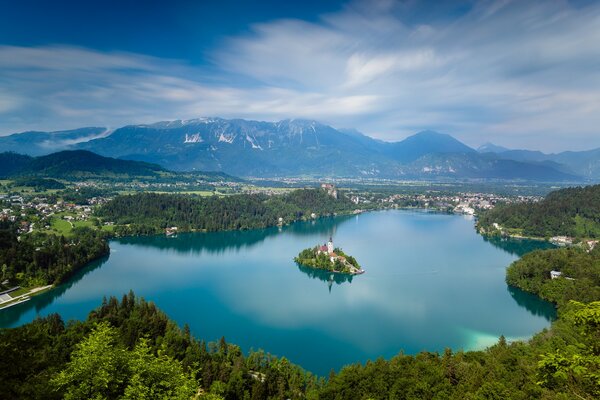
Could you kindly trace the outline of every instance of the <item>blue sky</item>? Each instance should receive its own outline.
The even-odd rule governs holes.
[[[54,130],[88,126],[118,127],[127,124],[211,116],[232,117],[273,121],[288,118],[311,118],[341,128],[354,128],[383,140],[399,140],[420,130],[433,129],[448,133],[474,146],[490,141],[507,147],[540,149],[545,151],[578,150],[600,146],[600,2],[590,1],[405,1],[383,0],[323,1],[143,1],[0,1],[0,135],[27,130]]]

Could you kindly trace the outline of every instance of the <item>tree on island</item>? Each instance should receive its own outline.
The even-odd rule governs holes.
[[[339,248],[334,249],[332,239],[331,239],[326,245],[305,249],[300,252],[298,256],[294,258],[294,261],[299,264],[304,266],[333,272],[349,274],[360,274],[364,272],[354,257],[347,255]]]

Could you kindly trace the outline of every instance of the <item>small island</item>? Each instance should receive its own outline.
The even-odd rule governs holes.
[[[306,249],[300,252],[298,256],[294,258],[295,262],[303,266],[338,273],[353,275],[361,274],[365,272],[360,266],[354,257],[347,255],[339,248],[334,248],[332,238],[330,238],[328,243],[324,245]]]

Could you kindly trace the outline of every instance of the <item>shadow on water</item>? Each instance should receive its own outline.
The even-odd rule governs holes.
[[[351,283],[353,279],[353,275],[344,274],[338,273],[334,273],[318,269],[306,267],[299,264],[297,264],[300,271],[305,274],[311,278],[320,280],[326,283],[328,287],[330,293],[334,283],[338,285],[345,283]]]
[[[483,240],[509,253],[520,257],[534,250],[555,248],[556,246],[546,241],[527,239],[521,239],[498,237],[489,237],[483,236]]]
[[[302,236],[320,234],[324,236],[333,234],[337,225],[351,218],[351,216],[338,216],[321,218],[313,221],[303,222],[297,222],[286,226],[240,231],[227,231],[200,233],[184,233],[169,237],[163,235],[128,237],[113,240],[120,244],[155,248],[163,250],[169,250],[184,254],[199,254],[203,252],[217,254],[233,250],[238,251],[243,248],[247,248],[259,244],[268,238],[284,232],[293,236]]]
[[[36,313],[40,312],[81,280],[88,274],[101,266],[109,260],[109,254],[90,263],[86,266],[78,271],[66,282],[48,291],[32,297],[30,300],[4,310],[0,311],[0,327],[12,326],[22,315],[34,308]]]
[[[540,316],[551,322],[555,320],[557,316],[556,307],[551,303],[542,299],[535,295],[524,291],[518,288],[511,286],[507,286],[507,290],[519,306],[523,307],[536,316]]]

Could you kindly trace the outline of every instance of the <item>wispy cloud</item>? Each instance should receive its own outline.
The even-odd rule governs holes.
[[[424,5],[420,2],[360,1],[351,3],[338,13],[323,15],[316,23],[292,19],[272,21],[252,26],[248,35],[227,38],[210,55],[211,66],[193,67],[182,61],[160,59],[132,53],[110,53],[66,46],[28,48],[0,46],[0,133],[29,129],[55,129],[89,125],[108,126],[211,115],[272,120],[291,117],[315,118],[339,127],[355,127],[371,135],[388,140],[398,140],[420,129],[431,128],[448,132],[474,145],[490,140],[504,145],[557,150],[564,148],[582,149],[600,145],[600,3],[578,8],[567,1],[485,1],[474,3],[468,12],[426,20],[413,18]]]

